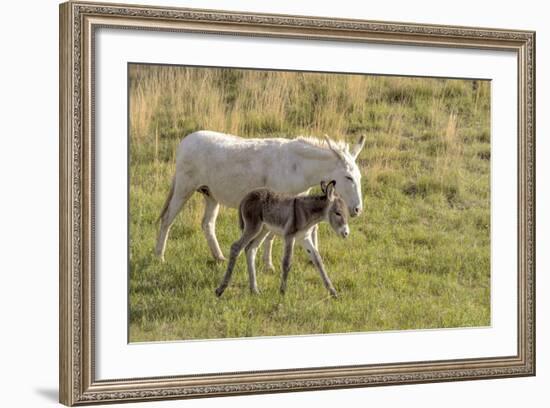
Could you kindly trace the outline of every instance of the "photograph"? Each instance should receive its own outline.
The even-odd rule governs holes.
[[[317,335],[390,331],[488,327],[491,323],[491,79],[395,76],[366,73],[321,72],[156,64],[129,62],[127,89],[128,115],[128,339],[129,343],[276,336]]]
[[[371,10],[344,15],[337,8],[312,14],[270,7],[254,10],[158,5],[107,4],[76,0],[59,4],[59,194],[58,309],[59,401],[67,406],[361,388],[420,384],[535,376],[536,370],[536,201],[535,162],[536,26],[492,18],[475,20],[447,18],[404,20],[393,8],[379,18]]]

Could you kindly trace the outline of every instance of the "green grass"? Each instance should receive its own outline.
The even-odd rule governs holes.
[[[189,339],[483,326],[490,325],[490,100],[490,82],[477,81],[208,69],[132,65],[130,77],[130,342]],[[333,138],[354,141],[362,132],[368,136],[366,145],[358,160],[363,175],[364,213],[350,222],[351,236],[346,240],[338,238],[325,223],[320,226],[320,251],[329,274],[340,296],[337,300],[330,299],[319,276],[301,249],[297,247],[285,297],[279,294],[279,272],[269,273],[263,267],[260,250],[257,259],[260,296],[249,295],[244,255],[239,258],[231,284],[220,300],[213,295],[226,267],[212,260],[200,224],[203,208],[202,198],[196,193],[178,216],[169,236],[165,264],[154,256],[159,213],[167,194],[174,169],[175,149],[184,135],[201,128],[257,137],[331,134]],[[239,237],[236,210],[223,208],[217,222],[217,237],[226,256],[231,243]],[[274,244],[274,263],[279,270],[282,251],[280,238]]]

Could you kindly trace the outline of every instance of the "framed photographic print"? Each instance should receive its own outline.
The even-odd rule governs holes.
[[[444,26],[68,1],[60,6],[60,401],[66,405],[153,400],[535,375],[535,33],[530,31]]]

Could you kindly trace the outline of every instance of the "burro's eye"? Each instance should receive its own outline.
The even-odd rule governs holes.
[[[352,182],[354,182],[353,178],[350,176],[346,176],[346,180],[347,179]]]
[[[341,217],[342,215],[340,212],[336,211],[334,213],[336,216]]]

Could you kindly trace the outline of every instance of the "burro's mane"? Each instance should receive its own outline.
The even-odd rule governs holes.
[[[298,136],[293,140],[301,141],[310,145],[311,145],[329,150],[331,149],[326,139],[321,139],[316,137],[308,136]],[[331,139],[331,144],[332,142],[333,147],[344,152],[349,151],[349,145],[347,142],[340,140],[335,140]]]
[[[313,147],[320,148],[327,151],[332,151],[338,155],[344,162],[348,162],[351,158],[350,153],[350,147],[348,143],[341,140],[337,140],[329,139],[327,135],[324,139],[310,136],[297,136],[294,140],[305,144]]]

